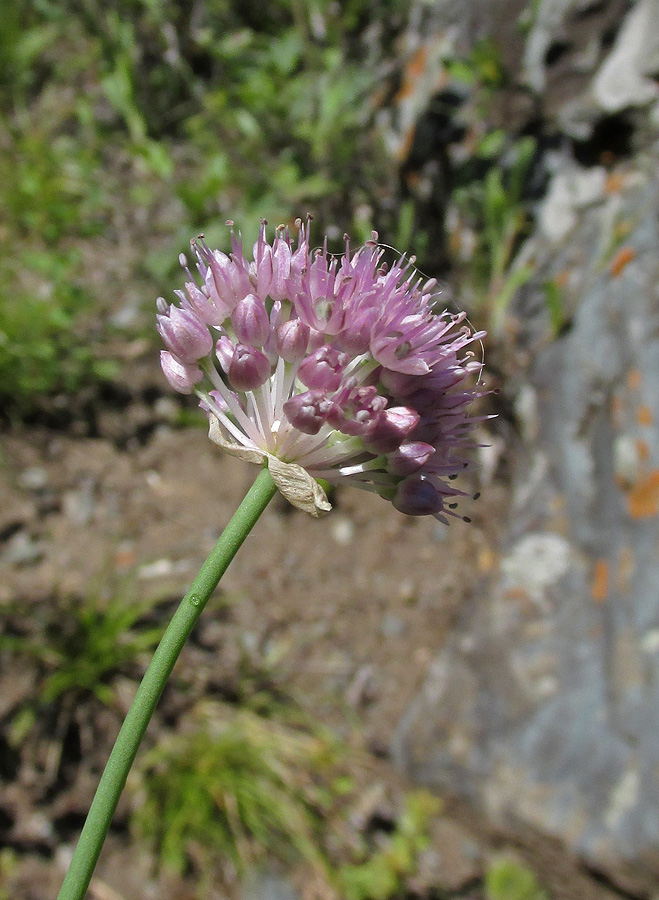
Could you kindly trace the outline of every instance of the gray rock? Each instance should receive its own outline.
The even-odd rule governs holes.
[[[258,873],[254,872],[247,877],[241,889],[241,900],[298,900],[298,896],[287,879],[271,873]]]
[[[40,466],[32,466],[23,470],[20,474],[18,480],[20,486],[30,491],[41,491],[47,487],[49,480],[47,470]]]
[[[659,0],[640,0],[627,16],[612,50],[600,68],[593,82],[592,88],[595,99],[601,109],[608,113],[615,113],[631,106],[642,106],[659,99],[659,86],[653,78],[659,70],[659,30],[656,25],[659,20]]]
[[[94,494],[96,487],[94,479],[83,479],[79,485],[74,489],[64,492],[62,499],[62,508],[64,515],[74,523],[78,525],[86,525],[93,520],[96,504]]]
[[[406,622],[398,616],[392,613],[386,613],[383,617],[380,627],[380,631],[385,638],[400,637],[406,630]]]
[[[524,418],[520,446],[513,453],[513,501],[508,520],[501,523],[503,552],[497,572],[465,608],[461,622],[432,666],[423,689],[400,723],[392,749],[398,764],[417,781],[471,799],[494,822],[512,829],[535,828],[562,839],[581,857],[630,892],[656,891],[659,881],[659,434],[659,188],[649,173],[657,170],[657,160],[648,160],[628,182],[637,186],[582,213],[581,225],[557,252],[539,235],[535,247],[541,276],[509,316],[530,363],[516,408]],[[571,329],[558,340],[552,339],[539,283],[552,272],[567,271],[578,296]],[[632,224],[623,248],[611,244],[611,221]]]
[[[419,855],[417,872],[410,880],[409,887],[420,896],[433,896],[438,888],[444,893],[457,894],[466,890],[482,877],[482,848],[474,835],[459,824],[449,819],[437,818],[431,822],[429,844]]]
[[[13,535],[6,543],[2,552],[2,560],[10,565],[26,566],[37,562],[42,559],[45,554],[45,546],[44,542],[36,539],[28,532],[24,530],[20,530]]]

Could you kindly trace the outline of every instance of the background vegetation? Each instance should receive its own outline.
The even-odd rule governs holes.
[[[472,150],[452,171],[455,232],[474,236],[472,249],[451,259],[421,214],[407,161],[391,149],[396,104],[404,77],[403,40],[411,8],[405,0],[276,0],[267,4],[253,0],[4,0],[0,50],[0,410],[4,424],[66,424],[111,395],[127,405],[140,354],[155,373],[154,297],[177,286],[178,255],[201,229],[212,245],[227,246],[226,219],[235,220],[250,243],[263,216],[274,225],[312,212],[318,234],[327,233],[338,249],[345,231],[359,244],[377,227],[384,242],[419,252],[420,263],[447,272],[452,263],[472,313],[494,325],[514,291],[529,276],[526,267],[515,267],[516,250],[529,222],[525,187],[536,149],[532,138],[518,139],[486,123],[485,109],[508,78],[495,46],[480,44],[468,59],[445,59],[447,77],[465,110],[454,136],[473,131]],[[289,705],[275,705],[267,691],[259,706],[241,696],[237,710],[195,710],[187,733],[170,735],[147,755],[132,787],[142,810],[132,823],[135,838],[151,845],[156,859],[182,873],[199,870],[214,878],[219,858],[240,873],[264,858],[301,858],[346,900],[382,900],[405,895],[405,886],[429,840],[429,822],[440,811],[436,801],[424,792],[407,795],[384,829],[347,828],[357,790],[345,756],[352,751]],[[98,610],[96,602],[57,597],[43,623],[25,619],[19,609],[4,608],[1,653],[34,669],[35,701],[17,710],[9,734],[9,753],[53,719],[62,744],[51,767],[62,778],[65,736],[82,703],[97,711],[115,702],[118,676],[133,677],[160,632],[143,607],[121,595]],[[506,861],[493,867],[483,888],[492,900],[543,898],[532,874]],[[0,870],[12,868],[11,856],[3,856]]]

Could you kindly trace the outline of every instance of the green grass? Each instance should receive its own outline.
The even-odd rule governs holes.
[[[191,872],[202,879],[201,897],[218,873],[230,878],[233,871],[243,875],[252,867],[270,866],[276,861],[290,867],[302,863],[330,895],[350,900],[388,900],[400,895],[408,877],[416,872],[419,853],[427,846],[429,822],[440,810],[440,802],[424,790],[408,793],[392,830],[375,846],[371,836],[356,833],[349,824],[352,805],[360,800],[352,770],[359,771],[359,755],[306,715],[302,719],[294,706],[279,707],[276,719],[242,708],[231,708],[210,702],[200,704],[193,714],[191,726],[161,741],[145,756],[132,780],[134,803],[133,826],[137,836],[150,844],[160,862],[182,874]]]
[[[541,887],[533,871],[526,866],[506,857],[502,857],[492,862],[486,873],[484,881],[484,889],[486,900],[549,900],[548,894]]]
[[[325,861],[318,844],[323,812],[330,801],[322,780],[337,764],[337,744],[326,737],[262,717],[245,709],[234,712],[210,704],[196,730],[163,741],[146,755],[140,768],[140,802],[133,819],[137,832],[152,843],[160,860],[182,873],[189,867],[192,857],[206,874],[230,862],[240,873],[268,857],[289,861],[300,856],[315,869],[325,871]]]
[[[93,696],[103,704],[110,705],[114,701],[113,679],[121,671],[125,671],[143,655],[154,649],[162,633],[162,626],[142,625],[140,621],[152,605],[131,601],[122,593],[101,605],[94,596],[81,601],[71,598],[63,598],[52,604],[38,628],[31,621],[22,624],[15,608],[3,610],[4,632],[0,637],[0,650],[9,660],[34,665],[38,671],[34,698],[17,713],[12,731],[16,742],[33,726],[41,709],[52,704],[72,708],[77,701]]]
[[[427,791],[417,791],[407,794],[403,811],[396,823],[392,834],[388,836],[383,846],[373,852],[365,849],[362,860],[355,864],[346,864],[339,868],[338,879],[341,895],[346,900],[387,900],[400,895],[404,888],[406,878],[416,872],[419,853],[428,846],[428,830],[431,818],[440,812],[441,802]]]
[[[340,5],[320,0],[312,6],[298,0],[236,4],[220,0],[206,0],[191,10],[171,0],[111,0],[107,3],[6,0],[0,37],[0,110],[7,125],[0,138],[0,204],[5,222],[0,232],[0,403],[12,419],[30,417],[53,395],[69,397],[114,375],[99,351],[115,301],[134,291],[147,298],[172,289],[178,254],[201,228],[215,244],[227,246],[226,218],[243,225],[247,242],[253,240],[261,215],[276,224],[313,211],[320,231],[331,224],[339,237],[348,229],[357,241],[368,235],[373,223],[363,209],[376,209],[383,189],[395,175],[375,122],[374,94],[380,83],[383,59],[365,49],[362,37],[365,23],[381,27],[383,53],[403,23],[407,5],[398,0],[376,5],[368,0],[356,0]],[[118,286],[111,273],[118,265],[129,272]],[[128,224],[128,233],[117,233],[117,217]],[[127,245],[140,251],[126,255]]]

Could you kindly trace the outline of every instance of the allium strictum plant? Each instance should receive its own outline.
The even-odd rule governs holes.
[[[194,277],[184,256],[181,260],[188,278],[175,306],[159,297],[157,325],[167,349],[160,354],[163,371],[172,387],[183,394],[196,393],[210,420],[210,437],[228,452],[261,465],[259,474],[198,573],[169,624],[140,685],[110,755],[57,900],[83,900],[130,769],[162,691],[184,645],[224,572],[278,489],[296,506],[317,517],[331,509],[322,483],[352,485],[379,494],[407,515],[432,515],[444,522],[454,515],[460,493],[452,482],[466,466],[475,419],[470,413],[482,365],[471,348],[483,335],[472,331],[464,315],[440,311],[436,282],[419,277],[411,259],[400,258],[388,269],[376,237],[353,253],[348,242],[340,259],[310,247],[308,226],[298,222],[299,235],[295,248],[285,227],[277,228],[273,244],[268,243],[264,221],[250,261],[244,256],[240,239],[232,233],[232,254],[210,249],[201,237],[192,243],[197,273]]]
[[[337,259],[326,248],[311,250],[308,226],[298,220],[299,235],[296,247],[282,225],[270,245],[263,221],[251,260],[244,255],[240,238],[232,231],[232,254],[210,249],[201,237],[192,242],[197,272],[194,276],[183,253],[180,258],[187,276],[184,291],[176,291],[180,306],[158,299],[158,328],[167,349],[161,352],[162,369],[174,390],[197,394],[209,416],[211,439],[233,454],[253,462],[266,463],[279,489],[293,504],[318,517],[331,509],[318,479],[333,485],[347,484],[379,494],[408,516],[432,515],[445,523],[461,493],[451,482],[466,466],[474,418],[469,415],[482,364],[470,348],[484,336],[468,327],[465,313],[438,312],[437,283],[418,275],[411,259],[400,258],[388,268],[375,232],[372,240],[352,253],[347,236],[344,255]]]

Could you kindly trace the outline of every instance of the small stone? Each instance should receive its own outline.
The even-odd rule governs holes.
[[[153,411],[156,417],[167,422],[175,422],[178,416],[180,407],[172,398],[163,396],[157,399],[154,405]]]
[[[333,540],[340,546],[348,546],[354,538],[354,525],[348,517],[336,516],[332,522],[331,533]]]
[[[248,875],[240,890],[240,900],[298,900],[298,896],[289,881],[279,876],[267,873],[253,873]]]
[[[407,626],[404,620],[392,613],[388,613],[384,615],[380,628],[380,630],[385,638],[400,637],[405,631]]]
[[[138,578],[146,580],[165,577],[172,575],[174,571],[174,563],[169,559],[163,558],[148,564],[142,565],[138,570]]]
[[[43,558],[45,550],[43,542],[35,539],[26,531],[20,530],[7,541],[3,555],[5,562],[15,565],[28,565],[36,562]]]
[[[454,893],[463,891],[471,883],[481,877],[482,855],[481,849],[474,837],[460,825],[448,819],[436,819],[430,825],[430,845],[420,853],[418,870],[410,885],[414,891],[422,896],[426,896],[437,891]]]
[[[18,478],[19,485],[24,488],[31,491],[41,491],[47,486],[49,481],[48,474],[45,468],[38,466],[32,466],[22,471]]]
[[[65,493],[62,498],[62,510],[65,516],[77,525],[86,525],[92,520],[95,508],[95,502],[93,494],[94,488],[94,482],[87,478],[78,488]]]

